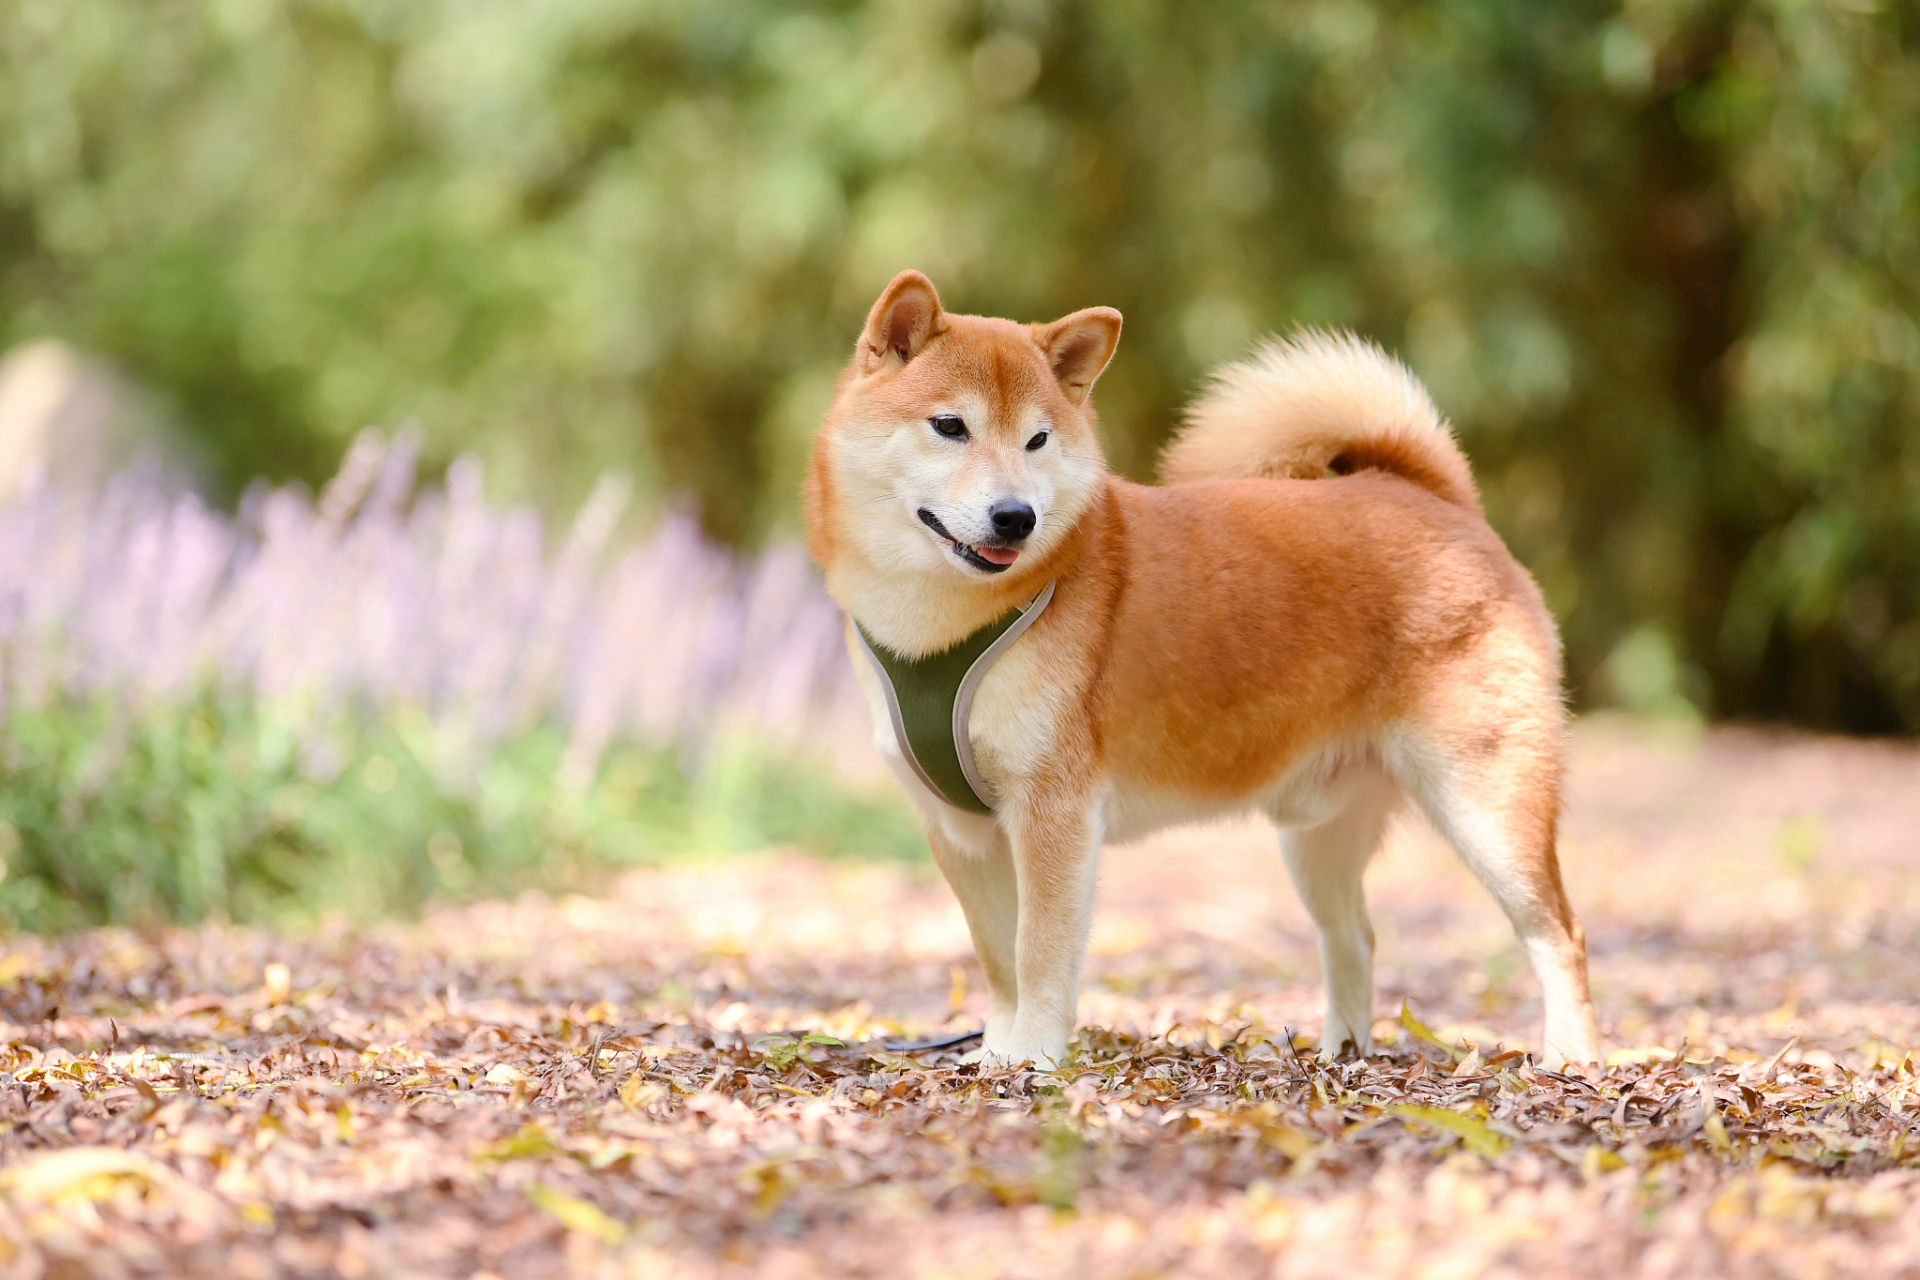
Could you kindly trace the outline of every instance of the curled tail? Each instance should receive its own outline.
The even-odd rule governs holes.
[[[1478,509],[1478,497],[1468,464],[1424,386],[1408,368],[1371,343],[1347,333],[1304,330],[1287,339],[1266,341],[1247,359],[1217,369],[1200,398],[1188,408],[1183,429],[1162,455],[1162,473],[1169,484],[1224,478],[1315,478],[1372,468],[1394,473],[1455,504]]]

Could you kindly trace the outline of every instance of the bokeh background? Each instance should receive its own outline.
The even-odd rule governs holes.
[[[654,840],[799,840],[905,849],[915,837],[891,802],[803,781],[768,742],[808,745],[849,706],[833,626],[791,550],[804,451],[870,298],[902,266],[928,270],[951,308],[1039,320],[1098,303],[1127,314],[1126,338],[1096,397],[1112,463],[1140,480],[1206,369],[1295,324],[1348,326],[1381,340],[1428,380],[1475,462],[1493,523],[1540,580],[1566,634],[1573,700],[1679,722],[1733,718],[1873,734],[1920,728],[1920,14],[1892,0],[1466,0],[1449,3],[1099,3],[300,0],[0,0],[0,400],[6,735],[0,907],[39,923],[342,901],[330,848],[373,849],[351,883],[370,908],[520,882],[557,849],[630,848],[639,814]],[[138,454],[166,462],[88,487]]]

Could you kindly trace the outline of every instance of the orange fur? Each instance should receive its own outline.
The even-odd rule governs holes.
[[[1283,828],[1289,865],[1320,930],[1329,985],[1328,1048],[1369,1049],[1372,941],[1359,876],[1394,805],[1411,796],[1501,900],[1543,978],[1550,1059],[1591,1058],[1597,1050],[1580,933],[1561,886],[1554,845],[1564,731],[1557,632],[1534,585],[1483,519],[1466,463],[1419,382],[1378,349],[1351,337],[1307,334],[1219,372],[1166,455],[1167,487],[1137,486],[1106,473],[1087,396],[1119,337],[1119,314],[1097,308],[1042,327],[946,313],[926,278],[907,272],[877,301],[816,442],[806,490],[810,543],[836,599],[880,641],[905,654],[938,652],[1054,581],[1054,603],[982,683],[969,729],[975,758],[999,802],[992,820],[951,811],[899,770],[926,818],[935,855],[961,899],[990,980],[989,1055],[1061,1060],[1069,1032],[1100,844],[1191,817],[1261,807]],[[1031,503],[1038,526],[1004,573],[968,565],[961,552],[999,499]],[[940,414],[966,421],[965,440],[945,439],[928,425]],[[929,513],[954,534],[953,546],[925,527]],[[879,711],[875,743],[897,756]]]

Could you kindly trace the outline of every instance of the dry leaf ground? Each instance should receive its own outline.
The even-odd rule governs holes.
[[[1538,1071],[1513,1052],[1537,1032],[1538,994],[1501,918],[1469,878],[1417,829],[1398,836],[1369,881],[1381,938],[1381,1013],[1409,1003],[1433,1042],[1384,1015],[1379,1058],[1323,1064],[1283,1033],[1318,1029],[1312,935],[1283,880],[1271,834],[1250,826],[1189,831],[1111,854],[1086,990],[1079,1064],[1059,1074],[975,1071],[951,1053],[889,1054],[881,1041],[977,1025],[982,1001],[959,913],[925,869],[749,857],[633,874],[606,897],[444,909],[419,925],[296,940],[232,929],[11,941],[4,972],[0,1256],[16,1276],[1480,1276],[1906,1275],[1920,1273],[1920,1152],[1911,1046],[1920,1043],[1920,901],[1911,870],[1920,817],[1920,754],[1911,747],[1718,732],[1697,741],[1591,722],[1582,728],[1563,857],[1591,942],[1595,990],[1614,1063],[1581,1079]]]

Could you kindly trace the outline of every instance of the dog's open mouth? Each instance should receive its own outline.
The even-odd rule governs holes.
[[[961,542],[951,534],[930,510],[921,507],[917,513],[922,522],[942,539],[957,556],[969,565],[988,573],[1001,573],[1016,561],[1020,553],[1017,548],[991,545],[971,545]]]

